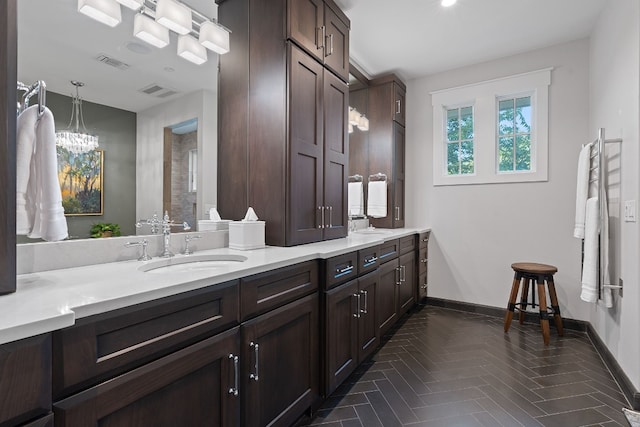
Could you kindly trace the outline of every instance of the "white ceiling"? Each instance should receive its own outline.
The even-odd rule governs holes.
[[[459,0],[453,7],[443,8],[438,0],[336,0],[351,20],[350,54],[353,61],[369,76],[395,72],[405,79],[410,79],[532,50],[589,36],[598,15],[608,0]]]
[[[336,0],[351,20],[351,58],[369,76],[395,71],[405,80],[539,48],[588,36],[598,15],[608,0],[459,0],[452,8],[442,8],[439,0]],[[19,0],[18,5],[18,78],[26,84],[42,79],[52,91],[70,95],[73,90],[69,80],[79,80],[87,84],[80,92],[84,99],[136,112],[199,89],[217,90],[217,54],[209,52],[209,61],[200,67],[178,57],[176,53],[176,35],[172,33],[172,43],[163,49],[150,48],[147,54],[134,53],[128,45],[147,46],[132,35],[134,12],[122,6],[123,21],[115,28],[107,27],[77,12],[77,0]],[[217,7],[213,0],[183,0],[186,4],[208,16],[217,17]],[[138,92],[153,83],[180,93],[163,99]],[[129,69],[122,71],[98,62],[94,58],[101,53],[131,65]],[[233,33],[230,46],[233,50]]]

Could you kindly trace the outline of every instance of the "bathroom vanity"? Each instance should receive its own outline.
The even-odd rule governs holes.
[[[428,236],[428,229],[401,229],[352,234],[346,238],[288,248],[272,247],[249,251],[236,251],[225,248],[205,250],[167,262],[163,260],[125,261],[19,275],[17,292],[0,298],[1,325],[0,368],[0,424],[39,426],[55,426],[118,425],[134,420],[141,425],[209,425],[236,426],[291,425],[308,410],[313,410],[378,346],[382,334],[418,300],[417,263],[419,239]],[[352,350],[348,370],[339,370],[344,364],[344,349]],[[216,266],[214,260],[232,259]]]

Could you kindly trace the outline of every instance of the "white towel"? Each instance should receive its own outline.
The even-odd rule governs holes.
[[[374,218],[382,218],[387,216],[387,181],[370,181],[368,184],[368,192],[367,215]]]
[[[592,143],[591,143],[584,146],[580,152],[579,156],[577,178],[576,199],[575,222],[574,232],[573,233],[574,237],[582,239],[585,238],[585,221],[586,203],[588,194],[590,171],[590,159]]]
[[[584,253],[582,280],[582,286],[581,299],[587,302],[596,302],[598,298],[598,276],[599,254],[598,250],[599,246],[599,236],[598,232],[599,222],[598,210],[599,204],[598,197],[587,199],[586,205],[585,224]],[[609,257],[609,224],[607,202],[605,198],[604,205],[603,220],[602,239],[603,243],[602,248],[604,265],[600,267],[603,269],[604,277],[604,284],[610,284]],[[602,293],[606,307],[610,309],[613,305],[611,291],[609,288],[602,288]]]
[[[17,123],[17,140],[16,154],[17,176],[16,188],[17,192],[16,209],[16,234],[27,235],[31,238],[41,238],[48,241],[56,241],[65,239],[68,235],[67,225],[62,204],[61,192],[57,174],[57,162],[54,119],[50,110],[45,108],[43,115],[38,119],[38,105],[28,108],[19,115]]]
[[[358,182],[348,182],[348,208],[349,216],[359,216],[363,215],[364,205],[363,182],[362,181]]]

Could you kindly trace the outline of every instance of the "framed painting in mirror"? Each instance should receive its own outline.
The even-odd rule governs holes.
[[[103,169],[104,155],[103,150],[99,149],[85,153],[76,154],[57,146],[58,172],[58,177],[61,188],[62,198],[65,216],[103,215]]]

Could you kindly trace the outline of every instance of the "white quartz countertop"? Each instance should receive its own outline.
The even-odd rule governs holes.
[[[131,260],[17,275],[17,292],[0,297],[0,344],[9,342],[56,330],[73,325],[77,319],[157,299],[310,260],[328,258],[375,245],[386,241],[430,230],[426,228],[404,228],[391,230],[379,230],[376,234],[354,233],[345,238],[291,247],[273,247],[244,251],[223,248],[198,251],[195,255],[240,255],[248,258],[243,262],[231,263],[211,269],[198,269],[191,271],[152,273],[142,271],[146,262]],[[157,257],[146,263],[157,262]],[[185,255],[176,255],[175,260]]]

